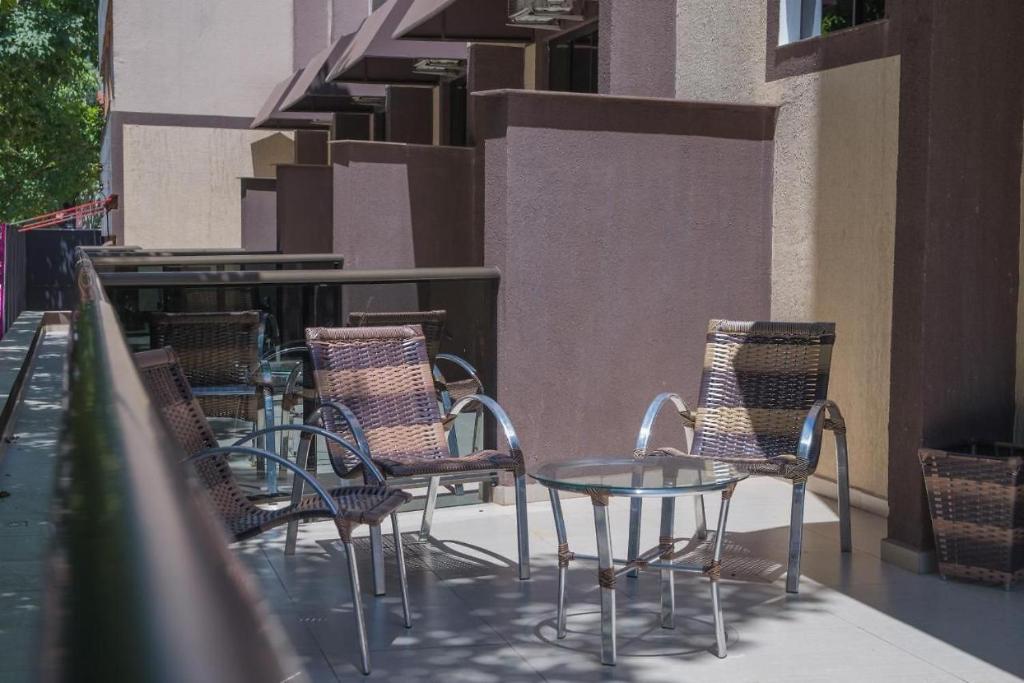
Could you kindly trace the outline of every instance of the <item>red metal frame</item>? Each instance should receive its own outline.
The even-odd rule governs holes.
[[[91,201],[76,206],[63,209],[13,223],[9,226],[18,228],[19,232],[24,232],[59,225],[70,219],[74,220],[77,227],[84,219],[94,216],[106,214],[110,211],[117,208],[117,195],[111,195],[105,198]]]

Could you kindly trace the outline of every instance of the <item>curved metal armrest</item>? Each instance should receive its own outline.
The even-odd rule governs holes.
[[[484,387],[474,366],[464,359],[454,354],[440,353],[435,357],[435,365],[433,369],[434,379],[444,383],[445,381],[444,375],[439,368],[439,363],[442,361],[453,364],[466,373],[469,378],[473,380],[477,387],[478,391],[482,392]]]
[[[356,442],[356,446],[366,457],[359,456],[364,465],[364,475],[369,474],[377,480],[383,482],[384,477],[373,462],[370,447],[358,419],[351,409],[341,403],[330,401],[321,401],[320,406],[311,413],[307,421],[307,425],[323,419],[323,413],[325,409],[335,411],[344,421]],[[332,458],[332,465],[340,476],[343,472],[335,466]]]
[[[813,404],[804,421],[797,453],[798,458],[808,462],[808,474],[813,473],[817,466],[821,448],[822,433],[825,428],[837,434],[845,433],[845,421],[836,403],[830,400],[819,400]]]
[[[277,464],[290,470],[311,486],[324,502],[333,515],[337,516],[339,512],[337,505],[334,500],[317,480],[308,473],[287,459],[270,452],[256,448],[235,445],[227,447],[219,447],[206,449],[189,457],[186,462],[195,463],[216,456],[234,453],[260,457],[276,462]]]
[[[503,429],[511,454],[522,461],[522,449],[517,435],[511,420],[505,411],[494,399],[482,394],[475,394],[461,399],[455,403],[449,412],[448,417],[454,417],[458,415],[467,407],[471,405],[478,405],[490,412]]]
[[[281,356],[296,353],[308,354],[309,350],[305,343],[300,344],[302,345],[290,346],[283,345],[271,351],[266,353],[262,356],[261,360],[265,361],[274,360],[280,360]],[[288,342],[285,344],[292,344],[297,342]]]
[[[232,446],[240,446],[245,443],[253,441],[263,435],[286,431],[297,431],[323,437],[326,441],[330,441],[342,447],[354,455],[360,460],[370,479],[377,483],[384,484],[384,478],[367,453],[362,451],[337,435],[323,428],[308,423],[303,425],[279,425],[254,432],[236,441]]]
[[[677,393],[665,392],[656,396],[646,410],[636,442],[635,453],[640,454],[646,454],[654,423],[666,403],[671,402],[682,419],[687,430],[687,453],[691,448],[692,430],[695,426],[696,418],[695,414],[689,410],[682,398]]]

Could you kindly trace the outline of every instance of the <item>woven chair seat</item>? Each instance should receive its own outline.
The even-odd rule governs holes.
[[[740,471],[754,475],[777,476],[796,481],[806,480],[809,474],[807,463],[793,456],[785,455],[766,457],[725,456],[716,454],[713,460],[730,464]],[[663,456],[668,456],[704,460],[710,459],[709,457],[689,454],[671,447],[667,447],[649,451],[646,455],[650,457]]]
[[[482,450],[465,456],[424,459],[414,456],[403,458],[399,455],[390,455],[385,458],[374,458],[374,462],[379,465],[387,476],[399,477],[493,470],[516,472],[516,461],[510,454],[491,450]]]
[[[336,518],[318,495],[306,495],[297,505],[276,509],[266,509],[250,506],[243,512],[225,517],[224,522],[235,541],[241,541],[296,519],[332,519],[357,524],[378,525],[413,496],[403,491],[373,486],[350,486],[336,489],[329,492],[340,510]]]

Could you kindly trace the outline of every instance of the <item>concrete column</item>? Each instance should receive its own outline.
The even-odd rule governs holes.
[[[277,169],[277,207],[278,245],[281,253],[332,253],[332,233],[333,209],[331,170],[330,166],[302,165],[279,165]]]
[[[277,237],[276,179],[271,178],[241,178],[241,202],[242,206],[241,221],[241,245],[243,249],[254,251],[273,251],[278,248]]]
[[[523,89],[525,85],[525,48],[517,45],[487,44],[470,44],[467,74],[467,93],[501,89]],[[469,135],[468,140],[472,145],[472,136],[474,111],[468,105],[467,119]]]
[[[889,474],[889,537],[883,544],[883,557],[913,568],[924,568],[933,538],[917,451],[919,447],[946,447],[972,440],[1007,440],[1012,437],[1019,267],[1023,82],[1019,70],[1024,60],[1024,4],[1010,1],[986,3],[983,12],[973,3],[936,0],[904,0],[902,30],[898,180],[893,307]]]
[[[342,140],[369,140],[373,138],[373,115],[366,113],[335,113],[333,117],[330,137],[331,141]]]
[[[602,0],[599,7],[599,91],[603,94],[660,97],[673,97],[675,92],[676,48],[676,0]]]

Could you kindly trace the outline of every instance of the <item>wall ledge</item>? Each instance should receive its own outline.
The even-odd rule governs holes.
[[[777,106],[714,102],[697,102],[663,98],[601,95],[544,91],[503,89],[472,93],[471,98],[474,113],[476,140],[503,137],[508,127],[524,127],[678,135],[757,140],[773,140],[775,132]]]
[[[347,165],[352,162],[401,163],[411,158],[422,158],[426,156],[441,157],[452,157],[465,156],[468,164],[474,156],[474,149],[470,147],[459,147],[375,141],[343,140],[329,143],[331,164]]]

